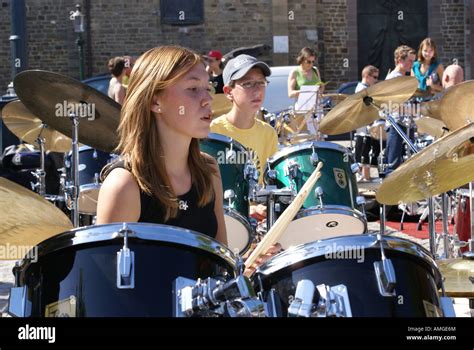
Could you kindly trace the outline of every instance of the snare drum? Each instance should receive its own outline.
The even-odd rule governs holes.
[[[380,280],[377,276],[374,263],[381,261],[380,243],[375,235],[358,235],[334,238],[308,243],[286,251],[270,259],[253,274],[252,279],[255,290],[261,293],[265,302],[271,301],[274,311],[273,316],[286,317],[291,303],[294,299],[298,282],[305,280],[306,287],[309,280],[315,287],[312,303],[317,304],[320,299],[321,285],[328,287],[334,294],[336,304],[327,305],[327,312],[335,312],[345,316],[364,317],[441,317],[445,314],[441,308],[438,291],[442,286],[441,275],[429,252],[419,245],[404,239],[393,237],[384,237],[384,249],[386,257],[392,262],[395,278],[394,292],[387,294],[386,290],[379,289]]]
[[[37,262],[24,259],[16,271],[17,285],[12,290],[10,298],[10,313],[18,316],[37,317],[172,317],[175,297],[173,284],[179,276],[193,280],[210,277],[224,281],[235,276],[235,259],[232,252],[218,242],[205,235],[187,230],[170,226],[139,223],[127,223],[127,239],[122,224],[114,224],[85,227],[65,232],[44,241],[34,248],[37,252]],[[120,252],[125,243],[130,251],[129,259],[120,260]]]
[[[95,215],[97,207],[98,196],[100,188],[99,177],[102,168],[114,159],[114,156],[108,153],[86,146],[79,147],[79,188],[78,207],[80,213],[91,215]],[[67,181],[72,184],[72,151],[66,156],[65,164]]]
[[[360,234],[366,232],[366,221],[357,202],[358,190],[356,180],[351,168],[351,156],[346,148],[333,143],[327,142],[310,142],[289,147],[278,152],[268,160],[268,167],[265,174],[265,181],[271,185],[275,185],[279,188],[294,188],[299,191],[316,168],[317,161],[324,162],[321,171],[322,175],[311,190],[302,207],[279,240],[284,248],[325,238],[348,234]]]
[[[249,221],[249,202],[248,198],[249,190],[249,184],[244,175],[247,160],[249,155],[245,147],[231,138],[220,134],[210,133],[206,139],[201,139],[200,146],[202,151],[210,155],[216,159],[220,170],[224,194],[224,207],[228,246],[232,249],[238,249],[242,255],[250,246],[253,231]]]
[[[457,204],[456,217],[455,224],[456,232],[458,236],[459,240],[463,241],[468,242],[471,237],[471,214],[470,193],[469,189],[457,189]],[[460,248],[463,253],[469,250],[468,246]]]

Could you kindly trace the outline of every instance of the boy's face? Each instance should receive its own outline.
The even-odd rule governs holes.
[[[235,85],[233,88],[227,87],[226,92],[232,99],[234,104],[244,111],[251,113],[257,112],[261,107],[264,101],[266,88],[265,85],[266,79],[260,68],[252,68],[245,76],[240,79],[235,81]]]
[[[400,59],[399,61],[401,66],[405,72],[409,72],[412,68],[413,64],[416,59],[416,55],[412,53],[409,53],[405,59]]]

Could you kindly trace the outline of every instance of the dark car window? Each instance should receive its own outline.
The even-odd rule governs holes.
[[[111,79],[110,75],[101,75],[84,80],[83,83],[84,83],[92,87],[97,90],[106,95],[108,95],[108,91],[110,79]]]

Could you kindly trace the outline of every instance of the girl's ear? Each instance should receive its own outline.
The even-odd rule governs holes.
[[[161,113],[161,109],[160,104],[157,97],[154,97],[153,100],[151,107],[151,111],[155,112],[156,113]]]

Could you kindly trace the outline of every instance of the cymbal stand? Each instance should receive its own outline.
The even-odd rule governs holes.
[[[45,196],[46,188],[45,175],[46,177],[45,166],[45,150],[44,143],[45,145],[45,140],[43,137],[39,136],[36,141],[38,143],[40,150],[40,169],[36,169],[32,174],[36,177],[37,181],[34,185],[34,188],[39,190],[38,191],[39,195],[43,197]]]
[[[442,207],[442,218],[443,230],[441,236],[443,240],[443,258],[448,259],[453,256],[451,256],[449,237],[448,220],[448,208],[449,198],[447,193],[443,193],[442,195],[441,193]]]
[[[384,163],[384,159],[385,151],[383,148],[383,134],[382,125],[380,125],[379,130],[380,139],[379,137],[380,146],[380,151],[377,162],[378,166],[378,172],[381,184],[383,181],[383,179],[386,175],[386,171],[388,166],[389,165]],[[380,207],[379,215],[380,219],[380,231],[381,235],[385,235],[385,231],[386,225],[385,227],[386,215],[386,208],[385,204],[381,204]]]
[[[413,153],[414,154],[418,153],[419,151],[403,130],[402,130],[394,119],[390,114],[386,112],[379,106],[375,104],[370,96],[365,96],[363,101],[366,106],[372,106],[378,110],[382,118],[389,122],[390,126],[394,128],[394,129],[405,142]],[[430,252],[436,257],[436,240],[434,210],[433,197],[428,198],[429,216],[429,240]],[[383,204],[381,207],[381,234],[384,234],[385,230],[385,209]]]
[[[72,158],[71,167],[72,183],[68,182],[65,187],[65,194],[68,207],[71,211],[71,219],[74,227],[79,227],[79,210],[78,206],[79,186],[79,155],[78,138],[79,116],[73,113],[69,114],[72,124]]]

